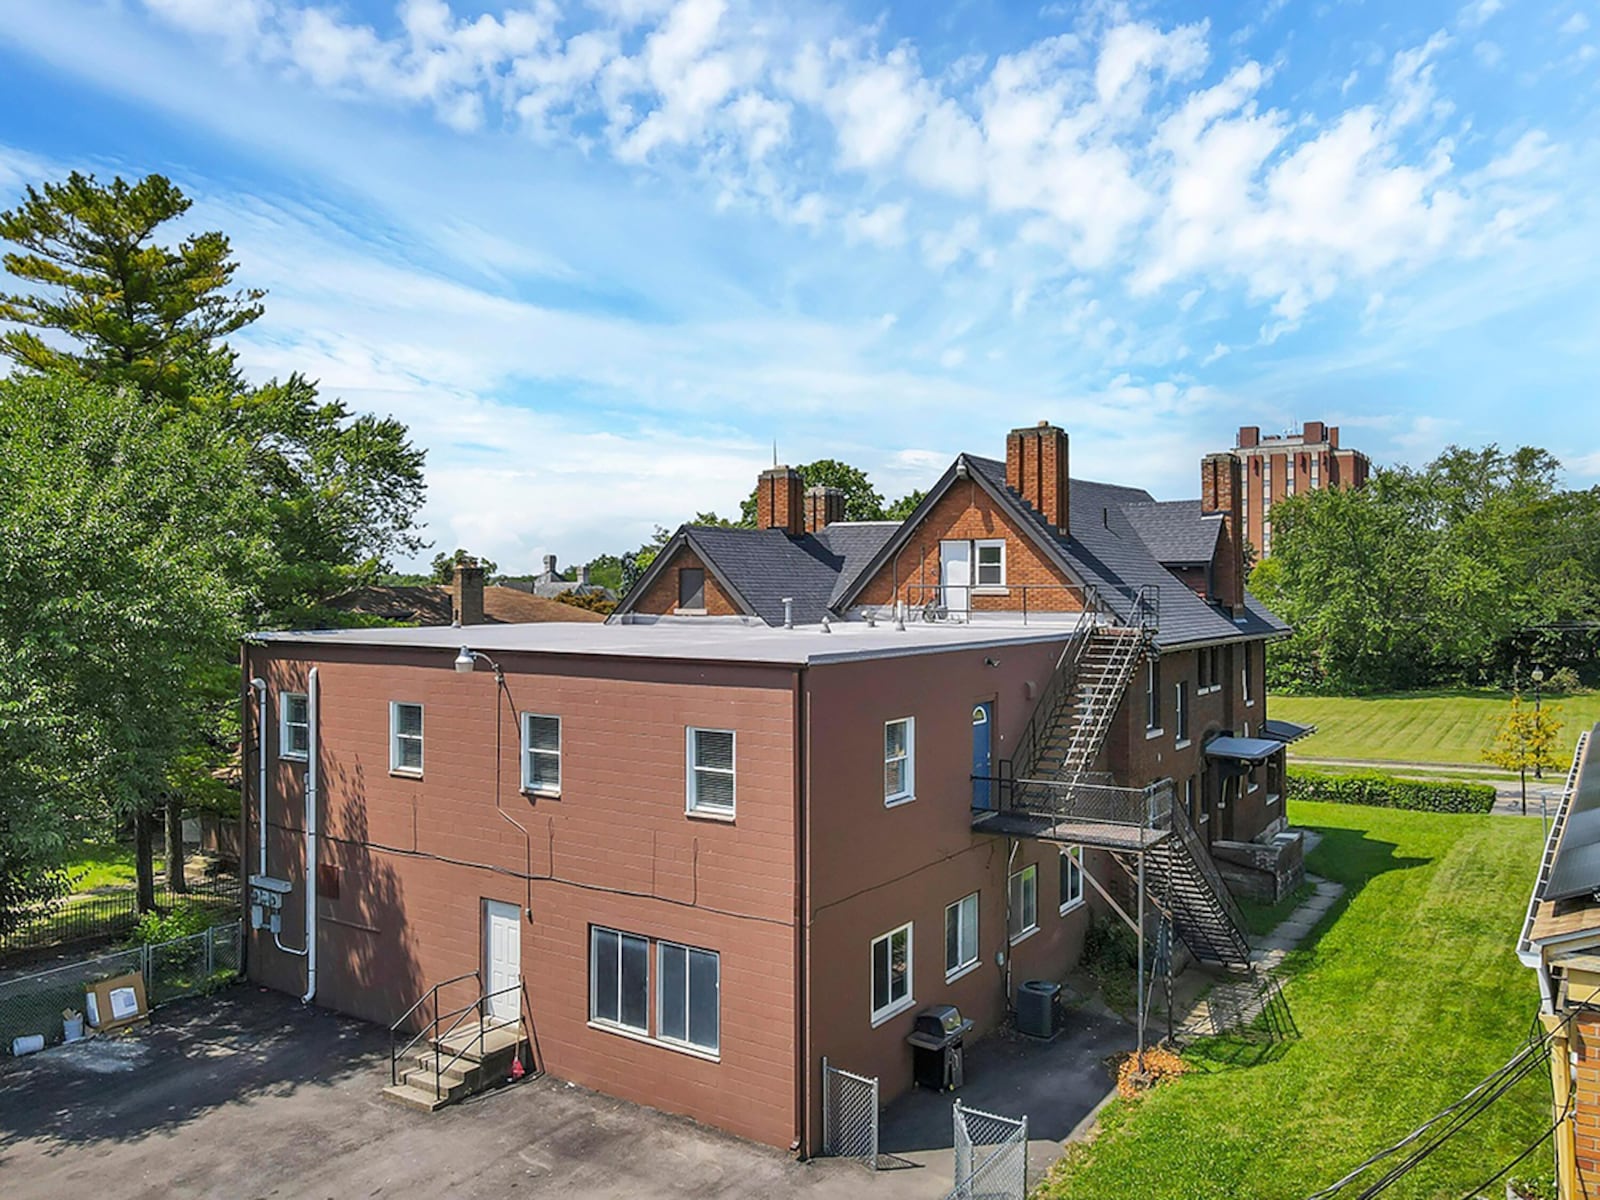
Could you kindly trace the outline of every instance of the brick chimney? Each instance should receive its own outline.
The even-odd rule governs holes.
[[[590,586],[590,569],[588,565],[584,564],[578,568],[578,577],[577,581],[580,586]]]
[[[803,482],[798,472],[787,466],[778,466],[762,472],[758,479],[757,496],[757,529],[780,529],[792,536],[800,536],[805,530],[802,489]]]
[[[1064,430],[1041,420],[1036,426],[1015,429],[1007,436],[1006,475],[1008,486],[1014,490],[1050,524],[1064,535],[1069,532],[1069,439]]]
[[[1327,428],[1323,422],[1317,421],[1305,422],[1302,431],[1302,441],[1306,444],[1316,444],[1325,440]]]
[[[1241,449],[1254,448],[1260,444],[1260,428],[1253,426],[1239,427],[1236,446]]]
[[[814,533],[844,519],[845,503],[845,493],[839,488],[818,485],[806,489],[804,493],[804,521],[806,533]]]
[[[450,585],[453,623],[463,626],[483,624],[485,620],[484,607],[484,568],[474,559],[464,559],[455,564],[453,579]]]
[[[1201,510],[1203,514],[1222,513],[1222,528],[1214,558],[1211,579],[1211,598],[1229,609],[1235,617],[1245,612],[1244,526],[1242,516],[1243,495],[1241,462],[1235,454],[1224,452],[1204,456],[1201,466]]]

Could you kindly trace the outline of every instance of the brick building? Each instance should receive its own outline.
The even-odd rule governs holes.
[[[1540,1020],[1547,1041],[1551,1076],[1559,1200],[1579,1200],[1600,1193],[1600,899],[1600,772],[1600,726],[1580,737],[1561,800],[1552,824],[1518,947],[1519,958],[1536,972],[1540,996]]]
[[[1200,500],[1158,504],[1145,492],[1071,477],[1066,432],[1044,424],[1011,433],[1003,460],[961,454],[905,522],[843,523],[840,497],[779,466],[760,475],[757,529],[682,528],[607,623],[265,633],[244,646],[245,693],[253,711],[243,820],[253,871],[250,978],[459,1049],[428,1026],[429,1014],[477,1004],[472,1027],[512,1031],[541,1070],[807,1155],[822,1150],[822,1059],[878,1079],[886,1100],[912,1085],[910,1031],[918,1007],[953,1002],[983,1035],[1003,1022],[1023,979],[1061,977],[1076,963],[1092,911],[1108,911],[1144,865],[1152,907],[1198,959],[1245,965],[1249,956],[1225,882],[1271,897],[1295,885],[1299,844],[1282,817],[1283,743],[1299,731],[1267,719],[1263,644],[1287,630],[1243,589],[1239,460],[1207,457]],[[401,1094],[417,1097],[417,1068],[397,1063]],[[425,1059],[437,1095],[444,1051]]]
[[[1240,460],[1245,487],[1242,499],[1244,535],[1258,560],[1271,554],[1271,507],[1289,496],[1315,490],[1360,487],[1367,482],[1371,468],[1370,459],[1360,451],[1340,446],[1340,428],[1315,421],[1305,423],[1300,433],[1262,436],[1258,426],[1240,427],[1233,454]]]

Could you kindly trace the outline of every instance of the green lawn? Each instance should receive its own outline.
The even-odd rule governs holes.
[[[1100,1200],[1117,1195],[1152,1200],[1300,1200],[1455,1100],[1514,1053],[1526,1036],[1537,1005],[1537,983],[1513,953],[1541,845],[1538,825],[1506,817],[1431,814],[1298,802],[1289,808],[1293,823],[1323,830],[1324,840],[1308,861],[1309,870],[1344,883],[1349,890],[1312,939],[1284,964],[1285,993],[1302,1035],[1268,1053],[1236,1042],[1202,1041],[1185,1054],[1197,1069],[1131,1105],[1117,1101],[1106,1110],[1099,1138],[1069,1155],[1038,1193],[1050,1200]],[[1549,1079],[1542,1071],[1522,1082],[1385,1196],[1454,1200],[1543,1132],[1548,1123]]]
[[[1293,745],[1290,755],[1314,758],[1377,760],[1479,765],[1483,749],[1490,743],[1510,704],[1506,695],[1498,691],[1455,690],[1366,697],[1304,697],[1272,695],[1269,705],[1269,716],[1318,726],[1319,732]],[[1561,743],[1567,749],[1580,732],[1600,721],[1600,693],[1555,698],[1549,701],[1561,709]]]

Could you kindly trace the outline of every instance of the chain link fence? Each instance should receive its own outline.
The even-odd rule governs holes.
[[[242,965],[242,925],[232,920],[187,937],[110,952],[77,962],[0,982],[0,1053],[9,1053],[13,1038],[36,1034],[44,1036],[46,1046],[64,1041],[63,1010],[83,1012],[87,987],[105,978],[138,972],[143,976],[148,1003],[154,1007],[191,994],[208,991],[234,978]]]
[[[823,1091],[824,1154],[857,1158],[871,1170],[877,1171],[879,1159],[879,1099],[878,1079],[861,1076],[832,1067],[825,1056],[822,1061]]]
[[[953,1105],[955,1186],[945,1200],[1025,1200],[1028,1194],[1027,1173],[1027,1118],[1010,1118],[965,1107],[958,1098]]]

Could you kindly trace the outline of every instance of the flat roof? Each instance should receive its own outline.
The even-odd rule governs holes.
[[[801,666],[962,650],[1061,641],[1073,635],[1074,623],[1019,625],[907,622],[901,631],[885,620],[872,626],[863,620],[837,621],[825,633],[819,624],[785,629],[718,618],[686,618],[645,623],[591,624],[543,623],[261,632],[245,640],[276,645],[454,651],[463,646],[489,654],[508,653],[591,655]]]

